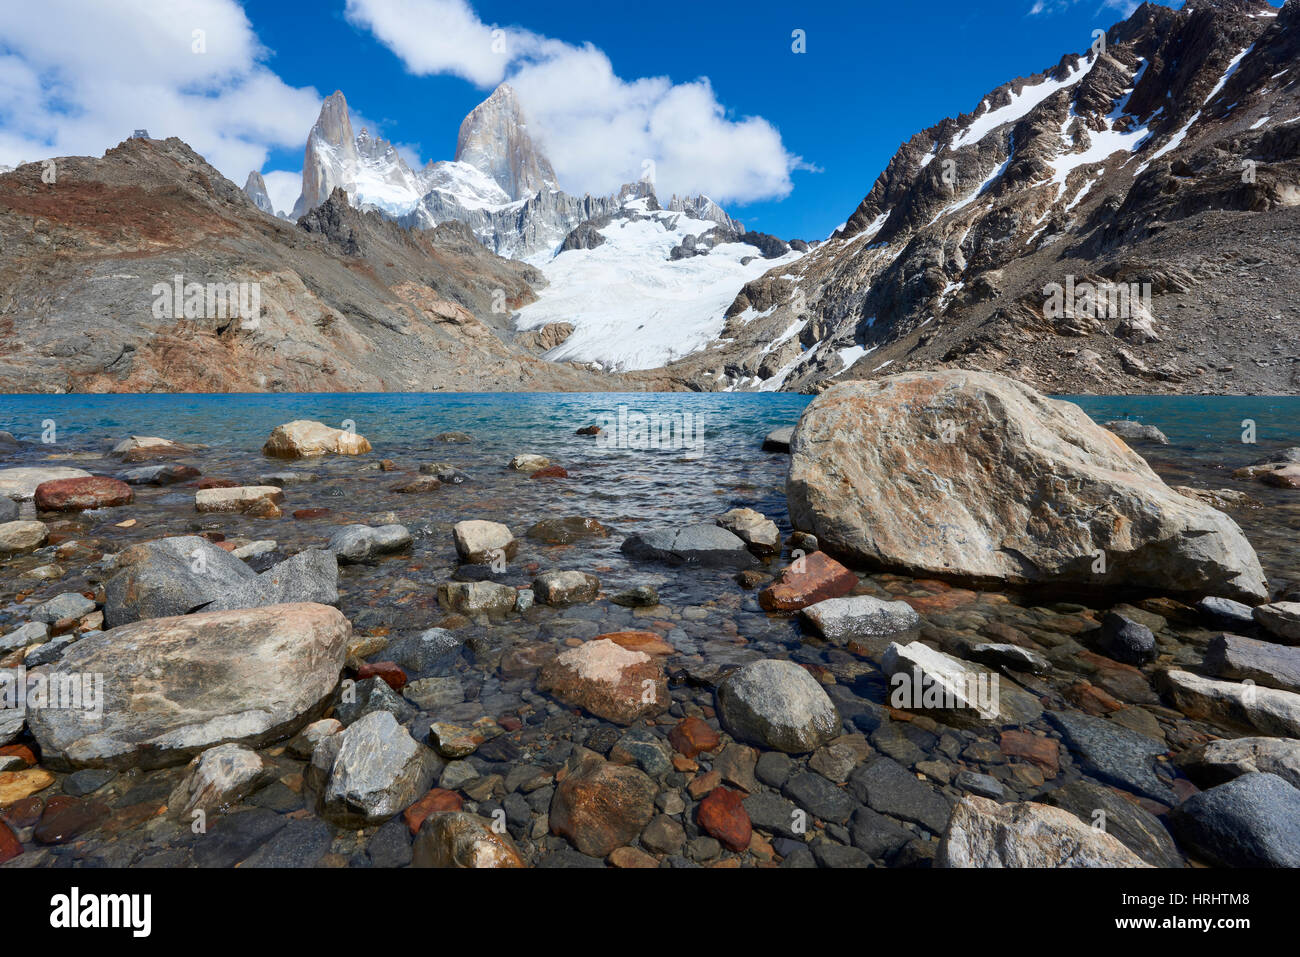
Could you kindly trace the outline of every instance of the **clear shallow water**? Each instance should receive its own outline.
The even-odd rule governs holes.
[[[621,608],[606,599],[565,609],[538,607],[500,622],[458,623],[466,652],[449,670],[464,685],[465,701],[418,717],[410,727],[421,738],[432,718],[466,725],[482,717],[516,716],[524,721],[519,757],[486,756],[476,768],[483,774],[504,773],[515,760],[552,768],[564,760],[563,742],[609,745],[609,727],[537,696],[532,678],[506,675],[502,656],[521,646],[560,646],[610,631],[652,628],[676,650],[667,662],[678,707],[712,708],[711,674],[758,657],[790,658],[826,682],[844,719],[867,731],[887,691],[878,665],[884,644],[868,642],[852,651],[819,643],[791,616],[765,614],[728,571],[627,562],[618,547],[637,528],[708,520],[734,506],[753,506],[790,532],[784,493],[788,457],[760,452],[761,438],[774,427],[793,424],[810,398],[796,395],[639,394],[621,395],[462,394],[386,395],[0,396],[0,427],[31,443],[0,459],[0,466],[64,463],[111,476],[124,467],[103,453],[126,433],[157,435],[209,446],[189,459],[208,477],[255,483],[260,475],[293,467],[317,473],[318,481],[286,488],[283,519],[195,514],[193,486],[139,487],[130,507],[49,520],[52,538],[69,549],[62,578],[38,583],[20,574],[52,559],[56,546],[9,561],[0,582],[0,633],[24,621],[32,604],[63,591],[92,591],[100,584],[88,562],[135,542],[197,532],[280,543],[267,562],[325,542],[337,524],[399,521],[413,531],[411,552],[340,570],[340,606],[359,635],[395,638],[448,621],[434,588],[457,573],[451,526],[468,517],[506,522],[522,542],[506,576],[510,585],[526,585],[539,569],[572,568],[598,574],[606,596],[640,584],[656,587],[662,604],[653,610]],[[1134,417],[1165,430],[1171,446],[1137,446],[1168,483],[1243,490],[1262,504],[1233,513],[1258,551],[1274,588],[1300,580],[1300,496],[1231,478],[1231,471],[1276,448],[1300,444],[1300,398],[1087,398],[1077,400],[1094,418]],[[1047,650],[1095,623],[1094,612],[1036,607],[1013,596],[967,592],[889,575],[867,575],[861,585],[870,594],[911,599],[923,618],[922,636],[953,654],[995,628],[1022,628]],[[201,860],[207,846],[184,826],[153,814],[179,780],[180,769],[123,774],[96,794],[129,824],[40,852],[44,862],[183,865]],[[698,449],[605,448],[574,432],[624,405],[634,412],[702,415]],[[274,426],[301,417],[341,426],[348,420],[374,444],[374,454],[289,464],[265,459],[259,449]],[[1144,679],[1094,673],[1091,665],[1060,659],[1063,675],[1030,690],[1057,700],[1078,673],[1139,710],[1157,701]],[[523,535],[539,519],[571,515],[597,518],[611,530],[608,537],[550,546]],[[284,815],[301,813],[305,797],[282,783],[301,778],[302,763],[267,753],[285,777],[246,803]],[[413,495],[396,490],[431,462],[449,463],[469,473],[468,482]],[[504,468],[511,455],[541,452],[569,470],[570,479],[535,481]],[[1171,625],[1168,649],[1177,665],[1194,668],[1201,660],[1206,632]],[[996,775],[1020,798],[1031,799],[1043,780],[998,759],[971,768]],[[330,828],[329,847],[337,862],[366,854],[375,829]],[[532,861],[563,842],[554,837],[520,841]],[[909,726],[910,741],[935,758],[937,735]],[[1182,725],[1162,713],[1155,733],[1182,742]],[[470,444],[437,443],[435,434],[455,430],[472,434]],[[1243,418],[1255,419],[1259,444],[1241,444]],[[320,518],[295,520],[292,511],[305,508],[328,508]],[[57,443],[39,443],[47,418],[57,425]],[[378,460],[391,459],[398,471],[379,471]],[[1145,711],[1148,730],[1158,719]]]

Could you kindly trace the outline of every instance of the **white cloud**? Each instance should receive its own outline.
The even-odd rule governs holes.
[[[263,177],[269,198],[277,212],[291,212],[301,192],[302,182],[302,172],[276,171],[264,172]]]
[[[805,165],[785,149],[778,131],[762,117],[732,118],[717,99],[707,78],[676,85],[664,76],[627,81],[617,76],[607,55],[590,45],[576,46],[516,28],[500,28],[482,23],[465,0],[346,0],[348,21],[369,31],[400,58],[408,71],[417,75],[446,74],[461,76],[486,89],[506,79],[516,89],[535,137],[541,142],[566,191],[608,194],[652,168],[659,194],[704,192],[722,203],[785,197],[791,190],[790,172]]]
[[[241,185],[250,169],[260,169],[273,147],[300,147],[321,106],[315,89],[289,87],[262,63],[267,54],[236,0],[43,0],[39,3],[0,3],[0,148],[0,165],[58,155],[98,155],[127,137],[135,128],[147,128],[154,137],[179,136],[229,178]]]

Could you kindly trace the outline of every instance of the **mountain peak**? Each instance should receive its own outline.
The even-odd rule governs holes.
[[[555,173],[548,160],[529,135],[524,114],[514,90],[506,83],[501,83],[488,98],[466,116],[459,130],[455,160],[477,168],[497,182],[513,200],[527,199],[544,189],[558,188]]]
[[[272,216],[276,214],[273,204],[269,197],[265,182],[260,172],[253,170],[249,174],[243,189],[244,193],[251,199],[258,208]]]

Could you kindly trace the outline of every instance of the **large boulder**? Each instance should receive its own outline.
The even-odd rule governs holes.
[[[247,564],[205,539],[195,536],[176,536],[133,545],[116,556],[118,573],[106,583],[104,611],[106,627],[113,628],[143,619],[161,618],[188,614],[212,602],[218,595],[247,584],[258,576]]]
[[[1127,444],[1096,424],[1074,404],[1051,399],[1012,379],[978,372],[951,370],[904,374],[869,381],[838,384],[811,401],[794,434],[787,494],[792,525],[816,535],[823,548],[869,565],[983,581],[1101,587],[1117,583],[1169,593],[1237,597],[1257,603],[1268,595],[1258,558],[1235,522],[1223,513],[1171,490]]]
[[[337,584],[338,568],[333,553],[309,548],[258,575],[243,561],[200,537],[180,536],[135,545],[121,552],[116,560],[121,571],[105,584],[105,624],[111,628],[143,619],[184,615],[197,610],[214,611],[294,603],[335,604],[338,600]]]
[[[840,717],[829,697],[808,671],[789,660],[764,659],[749,664],[733,672],[724,679],[717,690],[718,712],[724,726],[736,739],[793,754],[811,752],[840,733]]]
[[[98,708],[31,709],[27,714],[28,727],[40,746],[43,764],[56,768],[92,767],[153,768],[182,764],[208,748],[231,741],[255,748],[291,735],[322,712],[337,685],[351,634],[350,622],[335,608],[316,604],[288,604],[257,609],[215,612],[137,622],[84,638],[70,645],[56,664],[34,670],[51,682],[102,674]]]
[[[1149,866],[1115,837],[1084,822],[1068,811],[1036,803],[998,803],[988,799],[969,795],[962,798],[954,810],[935,857],[935,866],[947,868],[1081,868],[1144,868]]]
[[[363,437],[351,431],[336,429],[311,420],[297,420],[274,428],[262,450],[264,455],[277,458],[296,459],[330,454],[349,455],[363,454],[371,451],[371,444]]]

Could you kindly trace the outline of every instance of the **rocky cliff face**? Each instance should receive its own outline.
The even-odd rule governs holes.
[[[945,366],[1001,372],[1053,392],[1292,392],[1300,390],[1300,367],[1292,344],[1300,340],[1295,262],[1300,240],[1300,2],[1290,0],[1280,11],[1256,0],[1203,0],[1180,11],[1146,3],[1088,52],[1067,55],[1047,71],[993,89],[973,111],[920,131],[898,151],[846,224],[793,267],[778,267],[746,285],[729,308],[727,325],[712,350],[675,364],[667,371],[700,389],[820,390],[833,381]]]
[[[251,171],[243,188],[245,193],[259,209],[271,215],[276,215],[276,211],[267,191],[265,182],[261,174],[256,171]]]
[[[509,85],[502,83],[488,98],[465,117],[460,126],[454,160],[474,167],[495,181],[515,201],[531,198],[541,191],[558,188],[556,175],[549,162],[532,140],[515,92]]]
[[[28,164],[0,178],[0,392],[519,390],[599,390],[627,384],[574,366],[541,361],[510,339],[509,312],[533,300],[534,285],[545,282],[535,268],[495,256],[458,222],[430,231],[409,231],[371,211],[357,210],[339,188],[295,224],[262,215],[248,195],[178,140],[130,140],[98,158],[60,158],[57,183],[42,183],[40,164]],[[322,136],[334,136],[347,117],[336,111],[321,128]]]

